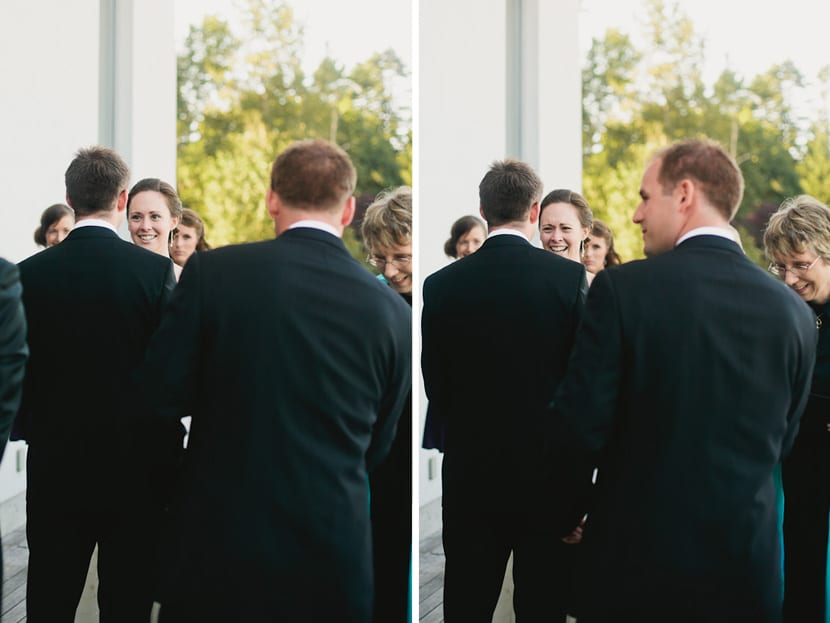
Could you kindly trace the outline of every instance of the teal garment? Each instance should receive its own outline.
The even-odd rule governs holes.
[[[776,501],[778,514],[779,546],[781,553],[781,573],[783,579],[784,576],[783,568],[784,563],[783,534],[783,515],[785,502],[784,497],[781,476],[781,469],[780,464],[776,468],[773,475],[776,489]],[[827,591],[830,595],[830,551],[828,557],[828,568],[826,580]],[[828,599],[826,604],[825,623],[830,623],[830,599]],[[783,591],[785,590],[782,578],[782,599],[783,601]]]

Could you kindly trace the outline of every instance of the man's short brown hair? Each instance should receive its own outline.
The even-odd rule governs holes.
[[[744,189],[744,181],[740,169],[734,160],[717,142],[707,139],[685,139],[659,151],[653,159],[661,161],[658,180],[665,192],[671,192],[683,179],[688,178],[697,182],[709,203],[713,206],[730,222],[740,206]]]
[[[356,183],[356,171],[349,157],[343,149],[332,143],[319,139],[310,139],[294,143],[284,150],[273,163],[271,174],[271,188],[287,207],[324,211],[336,209],[353,194]]]
[[[80,149],[65,172],[65,181],[67,197],[77,216],[86,216],[114,209],[119,194],[127,188],[130,173],[127,164],[114,150],[101,146]]]
[[[541,180],[529,164],[521,161],[508,159],[493,163],[479,185],[480,206],[484,217],[491,227],[524,220],[533,204],[539,202],[542,196],[543,185]]]

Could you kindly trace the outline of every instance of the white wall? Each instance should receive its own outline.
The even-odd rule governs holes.
[[[173,7],[169,0],[4,0],[0,5],[0,74],[3,78],[0,95],[0,174],[3,190],[0,255],[16,263],[38,250],[32,238],[42,211],[53,203],[65,201],[64,173],[78,148],[102,143],[114,147],[132,168],[134,181],[144,176],[155,176],[175,182],[175,140],[176,90]],[[25,470],[18,471],[18,451],[25,448],[23,442],[9,443],[0,470],[0,503],[19,495],[25,488]],[[106,35],[113,22],[106,18],[108,12],[115,15],[114,49],[106,49]],[[114,63],[110,80],[101,69],[112,56]],[[0,508],[0,518],[6,528],[12,523]],[[101,118],[113,119],[108,133]],[[102,102],[112,110],[102,110]]]
[[[449,262],[442,250],[452,222],[464,214],[478,214],[478,184],[492,162],[510,155],[527,160],[540,174],[547,189],[564,186],[581,189],[581,77],[577,33],[579,0],[524,0],[521,4],[521,77],[508,76],[509,42],[507,27],[508,0],[420,0],[419,55],[416,155],[419,274],[420,281]],[[440,457],[436,451],[421,451],[419,464],[419,499],[422,509],[434,511],[436,499],[440,497]],[[521,103],[521,137],[508,136],[515,126],[508,118],[510,98]],[[425,521],[422,513],[422,535],[436,528],[433,516]],[[420,382],[420,420],[422,429],[426,402]],[[520,144],[523,153],[507,154],[508,145]],[[522,93],[508,93],[506,84],[518,84]],[[432,458],[435,478],[428,479],[428,464]],[[419,319],[420,309],[414,310],[414,318]]]
[[[33,237],[41,212],[51,204],[65,201],[64,172],[78,146],[96,143],[98,130],[98,64],[99,0],[37,0],[4,0],[0,6],[0,74],[3,78],[0,102],[0,178],[3,182],[3,226],[0,230],[0,255],[18,262],[37,250]]]

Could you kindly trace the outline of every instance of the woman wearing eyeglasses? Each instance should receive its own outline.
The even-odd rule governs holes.
[[[782,464],[782,476],[784,496],[784,622],[824,622],[826,607],[826,572],[828,541],[828,514],[830,510],[830,317],[827,313],[830,309],[830,208],[809,195],[801,195],[785,201],[769,221],[764,236],[765,253],[771,262],[769,269],[804,300],[815,311],[818,342],[811,392],[792,451]]]
[[[369,252],[368,262],[376,268],[391,287],[406,298],[411,306],[412,278],[412,243],[411,234],[412,212],[412,196],[410,187],[403,186],[388,192],[381,193],[367,209],[362,225],[362,235],[364,244]]]
[[[411,527],[412,492],[411,483],[411,445],[412,423],[411,403],[407,400],[407,405],[399,420],[396,436],[388,457],[370,475],[370,510],[372,525],[375,595],[373,622],[406,623],[409,606],[412,534]],[[369,261],[383,276],[386,282],[411,305],[412,289],[412,188],[403,186],[388,192],[381,193],[367,209],[361,227],[362,237],[369,254]]]

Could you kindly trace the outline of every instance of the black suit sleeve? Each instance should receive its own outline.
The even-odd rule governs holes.
[[[26,324],[21,299],[22,290],[19,279],[19,272],[16,266],[1,260],[0,265],[0,457],[2,457],[20,401],[26,360],[28,356],[28,350],[26,342]]]
[[[432,289],[429,278],[426,280],[424,289],[421,330],[422,343],[421,360],[422,373],[426,395],[430,403],[438,404],[441,402],[442,388],[441,384],[446,375],[442,369],[442,363],[447,361],[446,355],[441,352],[443,342],[437,334],[438,332],[434,320],[436,316],[434,308],[435,304],[432,297]]]
[[[790,453],[799,429],[800,418],[804,411],[809,400],[816,355],[818,332],[813,330],[812,322],[812,315],[806,324],[808,339],[804,340],[805,344],[803,351],[799,353],[800,359],[792,368],[793,376],[791,383],[792,398],[791,407],[787,415],[787,429],[782,444],[781,453],[783,458]]]
[[[366,458],[367,469],[371,471],[382,462],[389,452],[396,435],[397,427],[401,415],[405,409],[410,407],[412,380],[411,313],[407,307],[399,317],[394,328],[394,350],[391,354],[391,365],[386,388],[379,408],[370,446],[367,451]],[[411,439],[405,441],[411,444]]]
[[[151,339],[144,362],[138,374],[137,386],[158,387],[149,398],[150,404],[144,405],[152,413],[177,419],[191,414],[194,381],[199,359],[200,310],[200,264],[197,252],[190,257],[177,286],[171,268],[165,286],[166,293],[163,298],[170,297],[163,314],[160,326]]]
[[[553,403],[553,425],[554,455],[561,464],[557,471],[562,475],[562,495],[566,498],[562,506],[566,509],[563,530],[568,532],[587,511],[593,472],[597,465],[600,452],[605,446],[612,430],[621,374],[622,344],[618,306],[612,282],[604,271],[597,275],[589,291],[583,319],[577,334],[567,373]]]

